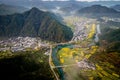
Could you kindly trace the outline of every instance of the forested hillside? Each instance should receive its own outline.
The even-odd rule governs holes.
[[[0,36],[3,37],[13,37],[22,36],[26,37],[24,36],[36,37],[40,37],[41,39],[57,42],[63,42],[71,40],[71,39],[73,35],[72,31],[71,30],[71,29],[59,22],[59,20],[55,17],[57,16],[54,16],[48,12],[44,12],[39,10],[40,9],[34,8],[32,8],[32,9],[28,11],[21,14],[17,14],[2,16],[0,16]]]

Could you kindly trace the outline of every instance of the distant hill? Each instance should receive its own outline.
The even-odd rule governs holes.
[[[107,6],[95,5],[91,5],[93,6],[83,8],[78,11],[77,14],[91,17],[101,17],[105,16],[112,17],[120,17],[120,13],[117,11],[111,8],[105,7]]]
[[[102,33],[100,36],[99,34],[100,44],[103,44],[101,45],[107,48],[107,51],[111,51],[118,52],[116,51],[120,52],[120,36],[119,38],[120,34],[120,22],[110,21],[105,22],[103,23],[104,22],[100,23],[101,34]]]
[[[115,5],[113,6],[110,7],[120,12],[120,5]]]
[[[21,14],[17,14],[2,16],[0,16],[0,36],[3,37],[11,37],[22,36],[39,37],[42,39],[52,41],[59,42],[63,42],[68,41],[72,38],[73,34],[71,30],[71,29],[64,25],[60,23],[58,19],[56,19],[56,16],[47,12],[40,11],[40,10],[34,7],[33,9],[32,7],[32,9]]]
[[[25,11],[28,10],[27,8],[19,6],[15,6],[3,4],[0,4],[0,15],[6,15],[16,13],[20,13]]]
[[[102,35],[99,36],[100,37],[100,40],[102,45],[103,44],[104,46],[106,46],[106,49],[108,52],[119,52],[120,53],[120,37],[119,36],[120,36],[120,28],[119,29],[111,29],[112,28],[106,27],[102,29],[103,31],[102,31]],[[104,29],[104,30],[103,29]]]
[[[30,7],[32,6],[39,7],[39,6],[49,8],[54,8],[55,6],[59,6],[63,7],[67,6],[72,3],[77,4],[81,6],[95,5],[96,4],[108,6],[112,6],[116,4],[120,3],[120,1],[118,0],[112,1],[114,0],[106,0],[108,1],[102,0],[97,1],[99,0],[95,0],[91,2],[84,1],[80,0],[82,1],[78,0],[80,1],[76,0],[71,0],[67,1],[67,0],[66,1],[60,0],[53,0],[55,1],[49,0],[44,1],[42,0],[0,0],[1,3],[4,3],[14,5],[12,4],[17,5],[18,5]]]
[[[59,9],[62,11],[68,13],[75,11],[84,7],[81,5],[76,4],[78,3],[72,3],[65,6],[63,6]]]

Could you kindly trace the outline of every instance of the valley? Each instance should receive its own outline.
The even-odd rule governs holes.
[[[91,2],[75,1],[51,1],[27,0],[22,2],[18,1],[14,2],[15,1],[6,1],[8,0],[2,1],[0,0],[0,69],[1,73],[0,75],[0,79],[9,80],[119,80],[120,78],[120,36],[120,14],[119,1],[95,1]],[[17,4],[11,5],[11,4],[15,3]]]
[[[99,39],[99,35],[101,35],[102,34],[100,28],[100,24],[97,23],[100,23],[93,19],[92,20],[87,19],[87,21],[86,23],[81,21],[80,22],[78,21],[82,19],[74,19],[77,21],[74,21],[73,16],[71,20],[73,20],[72,22],[78,25],[75,25],[73,23],[72,27],[76,28],[74,30],[75,32],[73,37],[70,42],[62,44],[57,44],[52,48],[50,49],[54,51],[49,55],[53,57],[50,59],[51,63],[51,68],[58,73],[55,73],[56,77],[57,80],[80,80],[94,80],[98,79],[107,80],[119,79],[119,74],[118,74],[114,71],[110,70],[113,69],[115,69],[115,66],[110,63],[106,62],[100,62],[103,64],[107,63],[105,65],[110,67],[106,67],[106,69],[105,70],[105,66],[100,64],[100,63],[92,62],[91,59],[92,59],[91,57],[100,52],[100,46],[98,45]],[[87,33],[85,33],[79,33],[83,31]],[[68,25],[70,21],[67,19],[68,23]],[[79,24],[83,24],[82,26],[79,26]],[[85,36],[84,34],[85,34],[87,35]],[[82,27],[83,26],[83,29]],[[58,75],[60,76],[57,76]]]
[[[108,62],[97,62],[93,61],[92,57],[96,57],[94,56],[99,53],[103,54],[101,52],[100,40],[101,41],[100,35],[102,35],[101,26],[101,22],[97,21],[97,19],[88,18],[84,17],[68,16],[63,18],[65,19],[64,20],[65,24],[71,28],[73,32],[73,36],[71,40],[69,42],[57,43],[43,40],[38,37],[39,38],[27,37],[17,37],[9,38],[8,40],[4,40],[6,39],[0,41],[0,52],[8,53],[10,50],[10,55],[12,55],[11,53],[31,51],[38,51],[42,49],[45,49],[46,52],[42,53],[44,56],[49,56],[48,59],[48,63],[52,72],[51,74],[55,76],[53,77],[57,80],[80,80],[78,79],[85,80],[90,80],[103,79],[101,80],[108,79],[110,80],[117,79],[115,80],[119,79],[119,75],[115,70],[111,70],[111,69],[115,69],[115,66],[112,64]],[[5,55],[6,57],[6,53],[1,55]]]

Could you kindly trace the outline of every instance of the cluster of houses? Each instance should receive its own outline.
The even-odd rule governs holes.
[[[29,48],[34,49],[39,47],[44,46],[47,44],[45,43],[41,43],[43,42],[39,39],[30,37],[19,37],[15,38],[10,38],[6,40],[0,40],[0,51],[3,51],[10,50],[14,52],[15,51],[23,51],[27,49],[25,48]]]
[[[86,26],[86,22],[77,22],[75,23],[74,24],[75,28],[74,35],[72,39],[72,41],[77,41],[84,40],[88,35],[87,30],[85,24]]]

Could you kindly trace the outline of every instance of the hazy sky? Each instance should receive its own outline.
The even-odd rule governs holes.
[[[120,0],[0,0],[0,3],[8,4],[13,5],[26,6],[33,5],[37,5],[38,6],[41,2],[39,1],[86,1],[90,2],[95,1],[120,1]],[[96,4],[103,4],[109,6],[115,5],[116,4],[120,4],[119,2],[114,2],[110,3],[112,2],[106,3],[108,2],[102,3],[104,2],[99,2]],[[93,2],[93,4],[94,4],[94,3]]]
[[[120,1],[120,0],[40,0],[43,1],[89,1],[87,2],[96,1]],[[31,1],[33,0],[28,0]]]
[[[26,1],[89,1],[87,2],[96,1],[120,1],[120,0],[23,0]],[[7,0],[10,1],[24,1],[22,0]],[[1,1],[8,1],[6,0],[0,0]]]

